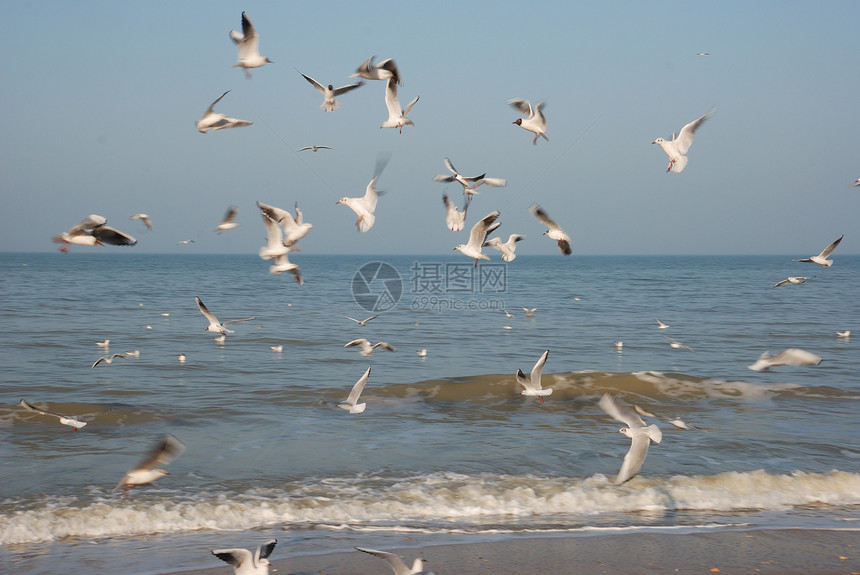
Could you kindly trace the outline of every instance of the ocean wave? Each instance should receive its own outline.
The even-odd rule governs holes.
[[[860,473],[847,472],[772,474],[762,470],[690,476],[638,477],[626,485],[615,486],[603,474],[584,478],[438,473],[425,476],[397,477],[371,475],[343,478],[305,479],[275,487],[259,487],[233,493],[220,487],[185,493],[141,489],[127,498],[113,497],[96,487],[82,497],[51,497],[0,501],[0,544],[28,543],[82,537],[93,538],[207,530],[243,530],[279,524],[330,529],[364,529],[375,528],[422,531],[498,529],[499,525],[515,526],[516,530],[541,531],[540,525],[577,524],[601,515],[636,513],[782,511],[810,506],[839,508],[860,505]]]

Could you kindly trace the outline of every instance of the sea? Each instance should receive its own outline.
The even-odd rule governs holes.
[[[274,276],[256,255],[161,255],[74,247],[70,253],[0,253],[0,571],[10,574],[91,573],[155,574],[226,565],[210,554],[217,547],[255,547],[271,537],[279,540],[272,559],[368,547],[385,549],[530,537],[587,536],[633,532],[677,533],[781,529],[860,530],[860,256],[836,253],[832,268],[791,261],[791,256],[519,256],[513,262],[467,260],[458,253],[442,256],[290,255],[301,266],[302,286],[288,273]],[[607,393],[651,412],[663,432],[662,443],[651,445],[640,474],[620,486],[613,482],[631,442],[597,403]],[[113,489],[168,433],[185,445],[185,452],[164,468],[169,474],[146,486]],[[819,365],[773,367],[768,373],[747,369],[762,353],[800,348],[823,358]],[[528,372],[545,350],[549,350],[541,384],[553,390],[544,400],[521,395],[515,372]],[[246,318],[219,342],[195,304],[195,295],[222,321]],[[369,366],[363,414],[337,408]],[[22,399],[48,411],[86,421],[79,431],[18,405]],[[345,344],[357,338],[389,342],[397,351],[378,349],[368,356]],[[95,344],[108,339],[110,354],[139,351],[139,355],[91,367],[106,351]],[[812,276],[805,284],[772,287],[787,276]],[[679,430],[662,418],[678,417],[696,428]],[[689,347],[672,348],[669,337]]]

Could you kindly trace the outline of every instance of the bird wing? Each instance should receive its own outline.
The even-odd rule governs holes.
[[[392,352],[396,351],[396,348],[386,342],[378,342],[372,346],[372,349],[380,348],[385,349]]]
[[[250,317],[248,318],[234,319],[223,322],[222,325],[224,327],[238,323],[249,321],[256,319],[256,317]]]
[[[455,175],[459,174],[450,161],[448,157],[444,158],[444,162],[447,168],[450,171]]]
[[[207,308],[200,299],[199,297],[195,296],[195,300],[201,312],[212,325],[220,325],[220,323],[216,316],[211,312]]]
[[[370,341],[364,338],[360,338],[351,341],[345,344],[344,347],[365,346],[370,346]]]
[[[371,367],[368,367],[364,373],[353,386],[346,401],[348,404],[354,405],[357,403],[361,393],[362,392],[369,377],[371,371]]]
[[[155,444],[146,457],[137,468],[140,469],[148,469],[153,468],[159,465],[166,465],[182,454],[187,446],[168,433],[162,440]]]
[[[238,549],[223,549],[213,550],[212,554],[216,556],[220,559],[233,566],[237,571],[243,565],[252,561],[253,557],[249,550],[236,548]]]
[[[843,240],[844,234],[837,239],[833,242],[822,251],[818,256],[822,258],[827,258],[839,244]]]
[[[396,85],[392,78],[388,78],[386,86],[385,99],[385,103],[388,110],[390,120],[397,120],[402,114],[401,106],[398,98]]]
[[[62,415],[42,410],[37,408],[31,404],[22,399],[19,404],[22,407],[30,411],[45,415],[61,418],[65,416]]]
[[[479,250],[485,241],[487,234],[497,228],[500,223],[496,224],[496,219],[500,216],[500,211],[493,211],[475,224],[471,229],[468,245]]]
[[[229,223],[235,218],[238,212],[238,208],[234,206],[230,206],[222,219],[221,224]]]
[[[376,189],[375,185],[382,172],[388,163],[389,157],[383,155],[378,158],[376,164],[373,178],[366,187],[366,192],[362,199],[370,212],[373,213],[377,204],[378,196],[382,194],[382,192]]]
[[[282,248],[283,231],[276,221],[275,221],[264,212],[261,215],[267,234],[267,246],[271,249]]]
[[[641,417],[632,409],[618,400],[616,396],[606,393],[601,398],[598,405],[611,417],[626,424],[631,429],[644,427],[645,424]]]
[[[269,557],[273,551],[277,543],[277,539],[270,539],[257,548],[258,558],[264,559]]]
[[[91,233],[99,241],[113,245],[117,245],[132,246],[136,244],[137,240],[125,233],[108,226],[100,226],[93,229]]]
[[[712,109],[711,111],[697,119],[689,123],[682,128],[675,142],[676,148],[682,155],[686,154],[688,150],[693,142],[697,129],[715,112]]]
[[[402,79],[399,73],[399,71],[393,59],[389,58],[380,62],[376,67],[383,69],[391,73],[393,79],[398,85],[402,85]]]
[[[498,178],[487,178],[483,177],[475,180],[470,181],[474,181],[473,188],[476,188],[484,184],[494,187],[502,187],[506,186],[506,179]],[[468,180],[470,178],[465,178]]]
[[[334,95],[338,96],[360,87],[366,83],[362,81],[357,83],[346,85],[339,87],[333,90]]]
[[[528,210],[542,223],[551,229],[562,230],[548,215],[539,205],[533,204]]]
[[[508,100],[508,104],[509,104],[519,111],[522,116],[530,117],[533,115],[532,106],[528,100],[520,99],[514,99]]]
[[[376,550],[356,547],[357,550],[379,557],[386,561],[393,570],[396,575],[410,575],[411,571],[410,570],[400,557],[392,553]]]
[[[106,220],[103,216],[92,214],[73,227],[67,232],[71,235],[78,235],[91,232],[98,227],[106,224]]]
[[[215,100],[212,103],[207,109],[204,113],[202,117],[203,118],[205,119],[208,115],[214,113],[214,107],[226,94],[230,92],[230,90],[227,90],[220,96]]]
[[[548,356],[549,350],[546,350],[541,356],[535,364],[531,372],[530,378],[532,383],[536,388],[541,389],[541,381],[542,371],[547,360]]]
[[[244,12],[242,14],[242,20],[243,38],[238,44],[240,58],[245,58],[259,55],[259,37],[253,25]]]
[[[615,483],[619,485],[627,481],[637,474],[641,468],[647,455],[650,439],[647,433],[643,430],[634,433],[629,450],[625,456],[620,470],[616,478]]]
[[[420,99],[417,95],[406,107],[403,111],[402,113],[404,117],[408,116],[408,115],[413,107],[417,102]]]
[[[788,365],[792,366],[813,365],[818,365],[822,360],[822,358],[810,352],[796,348],[790,348],[773,356],[770,360],[771,365]]]
[[[791,280],[785,279],[776,283],[773,287],[778,287],[787,284]]]
[[[300,72],[301,75],[313,86],[319,91],[325,94],[326,88],[313,78],[304,74]]]
[[[286,227],[290,226],[296,223],[292,215],[289,211],[257,201],[258,208],[268,217]]]

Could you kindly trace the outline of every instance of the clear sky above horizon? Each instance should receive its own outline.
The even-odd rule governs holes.
[[[493,2],[431,3],[143,2],[5,2],[2,70],[3,130],[0,139],[0,251],[55,251],[51,238],[94,212],[140,241],[134,248],[72,246],[72,251],[102,250],[156,253],[256,253],[265,236],[256,200],[291,210],[296,201],[315,228],[300,242],[303,253],[447,254],[469,234],[446,229],[441,193],[463,202],[460,185],[433,182],[447,156],[463,174],[507,178],[505,188],[482,187],[469,208],[467,227],[494,209],[501,211],[499,237],[524,233],[518,254],[559,253],[527,208],[537,202],[573,237],[573,254],[780,254],[807,258],[845,233],[837,254],[860,252],[860,187],[851,186],[860,175],[860,42],[854,25],[860,18],[860,2],[533,3]],[[402,133],[378,127],[386,118],[384,82],[374,81],[337,99],[343,106],[330,114],[319,109],[323,97],[300,76],[299,70],[325,84],[344,85],[362,60],[394,58],[403,76],[401,104],[420,96]],[[357,233],[353,211],[335,203],[341,196],[362,196],[379,154],[390,154],[373,229]],[[683,173],[666,173],[668,158],[652,140],[667,137],[714,107],[717,112],[698,132]],[[261,53],[274,61],[244,77],[228,32],[240,28],[243,9],[259,31]],[[533,135],[512,124],[520,115],[505,102],[514,97],[546,102],[548,142],[531,143]],[[215,111],[254,122],[253,126],[200,134],[193,125],[210,103],[228,89]],[[218,235],[213,232],[229,205],[239,206],[239,228]],[[154,231],[128,217],[139,211],[151,215]],[[295,152],[310,144],[330,145],[333,150]],[[484,248],[494,261],[499,252]]]

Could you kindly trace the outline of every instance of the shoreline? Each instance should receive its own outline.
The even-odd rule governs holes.
[[[426,560],[425,569],[440,575],[516,575],[539,574],[585,575],[622,573],[652,575],[671,573],[705,573],[783,575],[845,575],[860,574],[860,533],[856,530],[777,529],[765,530],[682,533],[630,533],[540,537],[426,546],[419,548],[390,548],[381,549],[400,555],[408,566],[419,555]],[[274,567],[269,571],[281,574],[308,574],[331,575],[349,573],[353,575],[377,575],[389,572],[389,567],[380,559],[357,551],[299,555],[283,558],[276,547],[270,559]],[[206,568],[178,572],[170,575],[229,575],[233,569],[213,556]]]

